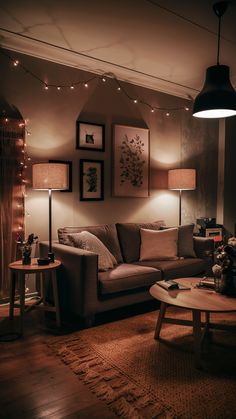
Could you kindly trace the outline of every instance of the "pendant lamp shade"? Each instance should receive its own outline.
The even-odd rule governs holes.
[[[218,33],[217,56],[217,64],[207,68],[205,82],[201,92],[197,95],[193,107],[193,116],[199,118],[224,118],[236,115],[236,93],[230,81],[230,68],[226,65],[222,65],[219,63],[220,51],[221,29],[221,19],[227,9],[230,2],[228,1],[220,1],[213,4],[213,10],[218,19]]]
[[[193,116],[199,118],[222,118],[231,116],[236,115],[236,93],[230,81],[229,72],[229,67],[225,65],[216,65],[209,67],[206,71],[206,76],[205,83],[202,90],[196,98],[194,103],[193,110]]]

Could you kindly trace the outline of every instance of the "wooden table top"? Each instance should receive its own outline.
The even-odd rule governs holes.
[[[57,260],[54,261],[47,265],[38,265],[37,260],[39,258],[32,258],[31,260],[31,264],[27,265],[23,265],[21,260],[16,261],[9,264],[9,268],[12,270],[17,271],[29,273],[34,273],[51,270],[56,269],[61,266],[61,262]]]
[[[175,281],[185,285],[191,286],[191,290],[180,290],[176,289],[172,290],[166,290],[156,284],[151,287],[149,291],[152,296],[159,301],[164,302],[171,305],[189,309],[193,309],[210,312],[229,312],[236,311],[236,298],[231,297],[218,293],[214,290],[201,288],[196,288],[196,286],[199,282],[200,278],[191,278],[183,278],[175,279]]]

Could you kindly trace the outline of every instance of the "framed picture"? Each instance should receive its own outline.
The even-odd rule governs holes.
[[[59,192],[72,192],[72,161],[53,160],[49,160],[49,163],[56,163],[67,164],[68,166],[68,178],[69,184],[68,189],[62,190]]]
[[[97,151],[104,151],[105,149],[105,125],[85,122],[79,121],[77,119],[76,124],[76,149],[92,150]]]
[[[149,197],[149,130],[141,128],[119,125],[114,125],[113,130],[113,196],[120,197]]]
[[[104,162],[100,160],[96,160],[80,159],[80,201],[98,201],[104,199]]]

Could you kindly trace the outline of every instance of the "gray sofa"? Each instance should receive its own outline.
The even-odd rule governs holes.
[[[67,227],[58,229],[58,241],[53,241],[53,250],[55,257],[61,261],[63,265],[59,275],[60,302],[63,310],[83,318],[87,324],[92,322],[95,314],[117,308],[151,300],[149,289],[156,281],[163,279],[171,279],[183,277],[202,276],[210,270],[212,263],[212,254],[214,250],[214,243],[212,239],[193,236],[193,225],[181,226],[178,231],[178,250],[180,257],[176,260],[153,260],[139,261],[140,247],[140,228],[155,230],[164,229],[163,222],[155,222],[153,223],[122,223],[85,227]],[[68,239],[69,234],[82,231],[88,231],[98,237],[115,257],[118,263],[114,268],[103,272],[98,272],[98,257],[95,253],[79,248],[73,247]],[[46,257],[48,252],[48,242],[40,242],[40,257]]]

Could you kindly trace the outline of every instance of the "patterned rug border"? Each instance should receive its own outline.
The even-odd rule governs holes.
[[[120,370],[118,366],[108,360],[83,337],[77,336],[80,332],[75,332],[71,337],[57,337],[47,343],[48,347],[58,356],[63,363],[70,367],[73,372],[79,377],[100,400],[104,401],[113,412],[118,416],[124,418],[141,419],[145,418],[154,419],[176,419],[177,416],[173,409],[160,400],[150,391],[144,388],[140,389],[140,384]]]

